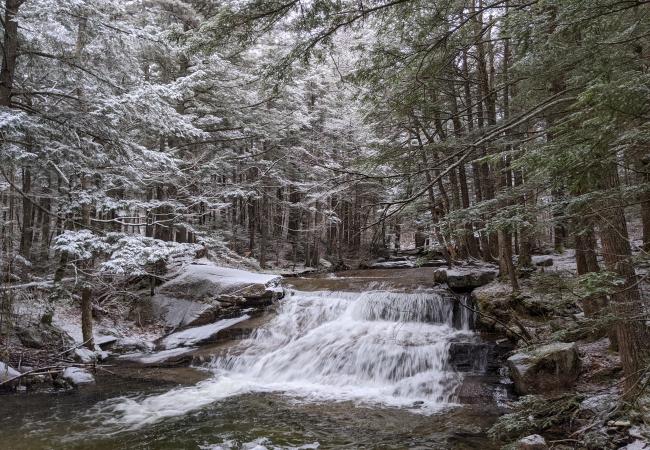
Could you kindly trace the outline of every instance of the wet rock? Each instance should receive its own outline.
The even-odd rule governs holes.
[[[63,373],[62,378],[67,381],[74,386],[76,386],[95,383],[95,379],[93,375],[85,369],[77,367],[67,367]]]
[[[443,268],[439,269],[434,272],[434,281],[438,283],[446,283],[452,290],[467,291],[485,285],[495,280],[498,273],[497,269],[489,267],[462,267],[455,269],[449,269]]]
[[[572,343],[553,343],[512,355],[507,361],[517,392],[522,395],[534,394],[559,390],[572,386],[578,377],[581,363],[576,344]]]
[[[516,445],[516,450],[546,450],[549,448],[545,440],[542,436],[537,434],[533,434],[525,437],[519,440]]]

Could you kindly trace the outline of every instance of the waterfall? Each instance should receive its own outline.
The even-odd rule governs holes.
[[[214,377],[196,385],[145,398],[123,398],[104,404],[113,413],[108,416],[124,425],[138,425],[154,422],[162,418],[184,414],[226,397],[248,392],[278,392],[306,401],[349,401],[398,407],[414,408],[423,413],[435,412],[454,403],[456,391],[463,377],[449,365],[449,349],[452,341],[471,335],[470,327],[472,318],[467,309],[459,306],[453,297],[432,290],[408,293],[375,290],[361,293],[320,291],[316,292],[291,291],[279,304],[277,313],[273,319],[224,355],[215,357],[207,368],[214,373]]]

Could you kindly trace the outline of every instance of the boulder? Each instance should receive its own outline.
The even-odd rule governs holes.
[[[500,333],[509,334],[502,324],[509,324],[513,319],[511,288],[508,284],[502,283],[490,283],[490,284],[474,289],[471,294],[471,299],[475,308],[481,313],[476,316],[476,327],[483,330],[494,331]]]
[[[515,354],[508,358],[507,362],[517,392],[522,395],[535,394],[560,390],[572,386],[579,376],[581,363],[576,343],[553,343]]]
[[[172,367],[185,365],[189,365],[192,361],[192,353],[197,349],[192,347],[180,347],[152,353],[145,353],[141,352],[122,355],[118,357],[120,360],[133,362],[139,364],[151,367]]]
[[[97,359],[96,353],[89,349],[84,347],[79,347],[74,350],[74,359],[82,363],[87,364],[95,362]]]
[[[111,349],[115,353],[140,352],[144,352],[152,350],[155,346],[151,343],[141,338],[135,337],[122,337],[117,340]]]
[[[521,440],[517,441],[516,448],[518,450],[546,450],[549,448],[544,438],[537,434],[533,434],[520,439]]]
[[[12,379],[20,375],[20,372],[19,372],[7,364],[3,362],[0,361],[0,383],[2,383]]]
[[[603,394],[599,394],[585,398],[579,405],[579,412],[581,416],[586,418],[603,416],[608,412],[618,405],[618,395],[611,393],[607,393]]]
[[[64,370],[62,377],[72,385],[77,386],[87,384],[91,384],[95,383],[95,379],[93,375],[85,369],[77,367],[69,367]]]
[[[461,267],[456,269],[440,268],[434,272],[434,281],[438,283],[446,283],[451,290],[467,291],[487,284],[495,280],[498,274],[498,270],[490,267]]]
[[[62,347],[72,346],[74,341],[65,331],[53,325],[40,322],[38,323],[33,323],[17,324],[14,328],[16,334],[21,343],[26,347],[41,349],[53,346],[57,348]]]
[[[545,255],[538,255],[540,256],[535,255],[537,256],[532,256],[532,262],[535,266],[542,267],[549,267],[553,265],[554,263],[553,257]]]
[[[364,268],[373,269],[389,269],[412,268],[416,267],[416,257],[389,257],[387,258],[380,258],[376,260],[366,263]]]
[[[241,322],[251,318],[246,314],[236,318],[223,319],[213,323],[197,327],[190,328],[168,335],[161,340],[162,347],[166,349],[171,349],[179,347],[183,347],[194,346],[208,343],[215,342],[222,336],[227,335],[227,330]]]
[[[239,315],[240,309],[267,305],[280,296],[284,293],[280,285],[281,276],[248,272],[243,270],[221,267],[206,259],[201,259],[187,266],[176,276],[160,286],[158,292],[152,299],[152,308],[154,316],[163,319],[169,328],[179,328],[207,324],[224,317]]]

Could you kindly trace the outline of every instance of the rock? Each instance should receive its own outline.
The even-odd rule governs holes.
[[[137,352],[135,351],[144,352],[148,351],[153,350],[154,346],[152,343],[139,338],[131,337],[124,337],[117,340],[113,345],[111,350],[116,353]]]
[[[103,350],[110,348],[117,342],[119,338],[117,336],[109,335],[100,335],[94,337],[94,341],[95,345],[100,347]]]
[[[590,417],[599,416],[607,412],[612,408],[616,406],[618,398],[615,394],[609,394],[601,394],[586,398],[579,404],[579,411],[585,415]]]
[[[20,375],[20,372],[19,372],[10,366],[5,363],[0,361],[0,383],[5,382],[16,377]]]
[[[554,261],[552,257],[544,255],[541,255],[537,256],[532,256],[532,261],[535,266],[542,267],[549,267],[553,265]]]
[[[563,389],[572,386],[578,377],[581,363],[576,344],[572,343],[553,343],[512,355],[507,361],[517,392],[522,395],[535,394]]]
[[[519,450],[546,450],[549,448],[544,438],[538,434],[534,434],[525,437],[521,439],[517,442],[516,449]]]
[[[242,308],[265,306],[283,295],[283,291],[279,284],[282,277],[276,275],[260,274],[236,269],[221,267],[206,259],[201,259],[185,267],[180,274],[159,287],[159,291],[152,299],[152,309],[153,315],[164,320],[169,328],[181,328],[211,323],[220,318],[236,316]]]
[[[93,375],[85,369],[76,367],[69,367],[64,370],[62,377],[67,381],[73,385],[76,386],[87,384],[91,384],[95,383],[95,379]]]
[[[154,316],[163,320],[166,326],[172,328],[177,328],[208,323],[214,321],[219,315],[221,308],[221,304],[217,301],[210,303],[204,303],[170,297],[160,294],[156,294],[152,299],[152,311]]]
[[[183,346],[183,347],[199,345],[217,341],[221,335],[223,335],[227,329],[251,317],[246,314],[236,318],[223,319],[211,324],[186,329],[182,331],[171,334],[165,337],[161,341],[161,345],[166,349],[170,349]]]
[[[365,268],[370,269],[391,269],[408,268],[412,268],[416,267],[416,259],[413,257],[391,257],[387,258],[382,258],[369,262],[365,264]]]
[[[477,327],[484,330],[495,331],[502,333],[507,333],[502,324],[509,324],[513,318],[512,301],[512,297],[510,296],[511,288],[508,284],[502,283],[490,283],[490,284],[474,289],[471,294],[472,301],[475,306],[481,313],[476,318],[476,323]]]
[[[14,329],[18,338],[22,344],[27,347],[40,349],[48,347],[64,347],[73,345],[73,340],[66,332],[55,326],[40,322],[38,323],[17,324]]]
[[[630,443],[625,446],[619,448],[619,450],[646,450],[650,449],[650,444],[649,444],[645,441],[640,439],[636,439],[636,440],[631,443]]]
[[[464,291],[471,290],[478,287],[483,286],[495,280],[498,273],[497,269],[485,267],[474,267],[470,268],[464,267],[456,269],[449,269],[443,268],[439,269],[434,272],[434,281],[438,283],[447,283],[450,289]]]
[[[189,365],[193,360],[191,353],[195,351],[197,348],[187,347],[181,347],[153,353],[132,353],[119,356],[119,359],[134,362],[148,366],[155,367],[166,367],[184,365]]]
[[[82,363],[87,364],[95,362],[97,358],[96,353],[89,349],[84,347],[81,347],[74,350],[74,359]]]

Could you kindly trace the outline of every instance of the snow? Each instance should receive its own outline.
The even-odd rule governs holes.
[[[97,355],[92,351],[86,348],[81,347],[83,348],[78,348],[74,350],[74,353],[77,359],[83,363],[90,363],[94,362],[97,358]]]
[[[250,316],[246,314],[239,317],[228,319],[224,319],[211,324],[191,328],[169,335],[162,340],[162,344],[166,349],[170,349],[183,346],[185,347],[195,345],[207,340],[214,336],[221,331],[234,325],[250,318]]]
[[[93,375],[86,370],[81,368],[75,367],[67,367],[63,373],[63,378],[75,385],[90,384],[95,382]]]
[[[261,284],[267,286],[275,285],[281,278],[280,276],[268,274],[250,272],[238,269],[224,267],[215,265],[211,260],[203,258],[187,266],[183,272],[174,280],[181,281],[189,277],[203,278],[225,287],[229,287],[252,284]]]
[[[20,375],[20,373],[14,369],[3,362],[0,362],[0,382],[3,382],[11,379],[16,377]]]

